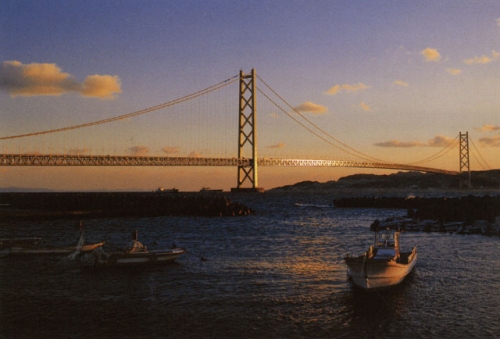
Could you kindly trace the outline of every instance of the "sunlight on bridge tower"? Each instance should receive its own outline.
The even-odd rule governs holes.
[[[256,129],[257,123],[256,101],[255,76],[255,69],[252,70],[250,75],[245,75],[243,71],[240,72],[239,107],[239,125],[238,148],[238,159],[243,160],[246,151],[251,153],[251,160],[246,164],[238,164],[237,187],[232,189],[232,191],[247,191],[262,192],[263,188],[258,188],[257,146],[257,133]],[[247,181],[252,187],[242,187]]]
[[[472,187],[471,182],[471,177],[469,157],[469,149],[468,132],[464,133],[459,132],[460,136],[460,187],[461,189],[463,187],[463,183],[462,174],[464,170],[467,170],[468,174],[468,179],[466,183],[466,184],[470,189]]]

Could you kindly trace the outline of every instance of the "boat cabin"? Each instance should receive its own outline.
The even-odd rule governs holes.
[[[386,230],[388,231],[380,231],[375,233],[375,245],[371,249],[372,254],[371,258],[378,260],[384,260],[395,259],[399,258],[400,254],[399,239],[399,232],[397,232]]]

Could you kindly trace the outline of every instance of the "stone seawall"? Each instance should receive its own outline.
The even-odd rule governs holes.
[[[231,201],[222,195],[190,194],[162,194],[151,192],[121,192],[117,193],[95,192],[83,193],[0,193],[0,220],[28,218],[36,219],[45,218],[88,218],[111,217],[150,217],[171,215],[172,216],[243,216],[255,213],[251,209],[239,203]]]

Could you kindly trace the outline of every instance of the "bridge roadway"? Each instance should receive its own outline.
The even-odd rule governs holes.
[[[0,155],[0,166],[235,166],[249,166],[251,159],[245,158],[240,159],[236,158],[181,157],[128,156],[74,155],[6,154]],[[263,158],[257,160],[258,166],[295,167],[344,167],[367,168],[413,171],[457,175],[460,172],[433,168],[402,164],[389,163],[325,160],[291,159]]]

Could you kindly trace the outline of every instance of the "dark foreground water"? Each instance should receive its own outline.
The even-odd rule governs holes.
[[[368,227],[374,219],[405,214],[402,210],[340,209],[329,207],[296,207],[295,202],[310,202],[321,205],[331,203],[325,196],[263,195],[230,199],[243,202],[259,212],[255,216],[236,218],[202,218],[174,217],[90,220],[83,222],[87,241],[107,241],[107,248],[123,246],[128,241],[133,230],[138,229],[140,240],[150,248],[170,248],[173,243],[192,252],[179,258],[175,264],[137,269],[82,269],[77,263],[66,258],[0,258],[0,338],[362,338],[500,338],[500,238],[429,233],[406,233],[401,236],[403,249],[418,244],[419,260],[414,271],[404,283],[385,293],[366,293],[356,290],[347,280],[343,256],[364,251],[371,244],[373,236]],[[52,243],[69,244],[78,242],[79,232],[74,221],[59,221],[0,223],[0,237],[41,236]]]

